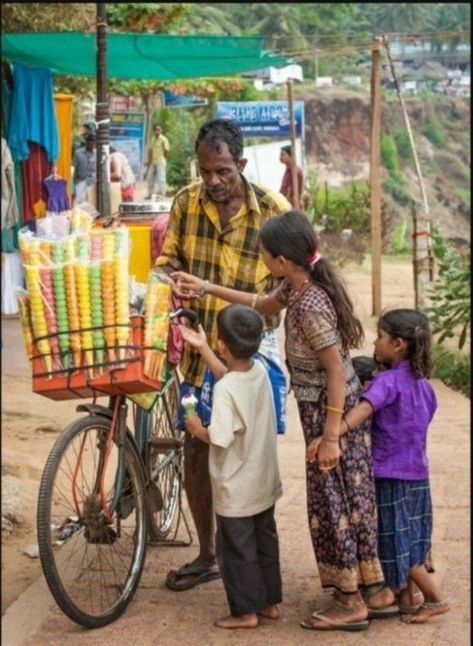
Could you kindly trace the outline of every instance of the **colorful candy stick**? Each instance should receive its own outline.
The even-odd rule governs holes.
[[[61,353],[62,363],[65,369],[69,368],[71,364],[70,348],[69,327],[67,311],[67,303],[64,270],[65,249],[63,241],[56,241],[52,246],[52,258],[54,265],[52,270],[53,278],[54,295],[56,308],[56,317],[58,333],[58,340]]]
[[[40,269],[41,290],[44,303],[44,310],[48,331],[50,337],[49,342],[51,347],[53,367],[61,370],[62,366],[60,359],[59,346],[57,334],[58,328],[57,329],[56,309],[54,296],[51,251],[51,243],[43,240],[40,243],[41,258],[43,263]]]
[[[75,260],[75,237],[72,236],[64,241],[65,261],[63,269],[67,300],[67,314],[69,325],[70,346],[73,354],[74,368],[80,368],[81,364],[81,338],[79,330],[80,329],[79,306],[74,268]]]
[[[91,328],[92,324],[91,315],[89,275],[88,273],[89,261],[89,241],[87,237],[79,237],[77,243],[77,261],[74,267],[79,306],[79,314],[81,333],[81,341],[82,349],[85,354],[86,362],[89,366],[88,370],[89,376],[92,376],[92,369],[94,357],[93,352],[93,340]]]
[[[29,294],[26,293],[17,295],[17,299],[24,343],[26,353],[29,360],[31,361],[33,354],[33,339],[31,323],[30,300]]]
[[[102,288],[102,306],[104,326],[104,333],[106,344],[108,357],[110,361],[115,361],[115,355],[114,348],[116,339],[115,322],[115,285],[114,264],[113,259],[115,242],[112,230],[103,234],[102,252],[103,258],[101,270]]]
[[[145,374],[154,380],[161,381],[166,367],[166,360],[167,340],[169,332],[169,316],[172,294],[172,290],[171,286],[160,281],[155,277],[151,275],[147,287],[147,292],[145,298],[145,319],[144,342],[146,347],[144,369]]]
[[[126,358],[126,347],[129,337],[129,291],[128,276],[129,254],[129,239],[127,227],[120,227],[114,230],[115,240],[115,253],[114,257],[115,277],[115,319],[117,327],[116,332],[117,343],[119,347],[119,357],[121,361]]]
[[[102,235],[92,233],[91,239],[91,259],[92,263],[89,268],[89,278],[91,305],[91,313],[92,327],[97,329],[93,330],[92,334],[97,364],[103,364],[104,360],[105,337],[103,331],[103,309],[102,294],[101,263],[103,250]]]
[[[30,296],[31,317],[33,333],[40,353],[48,373],[52,372],[52,366],[51,347],[49,341],[45,338],[48,334],[48,328],[45,316],[45,308],[41,291],[39,242],[36,240],[31,240],[25,253],[29,264],[25,266],[25,274],[27,289]]]

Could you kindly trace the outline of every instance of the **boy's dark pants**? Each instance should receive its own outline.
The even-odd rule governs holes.
[[[279,604],[282,600],[282,591],[279,561],[279,547],[273,506],[258,515],[237,518],[217,516],[217,555],[230,610],[233,616],[240,616],[261,611],[269,605]]]

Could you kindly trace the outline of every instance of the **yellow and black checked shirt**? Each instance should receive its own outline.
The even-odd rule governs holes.
[[[168,228],[161,254],[154,265],[184,271],[219,285],[253,293],[265,293],[275,285],[274,280],[261,258],[258,245],[258,234],[265,221],[274,215],[288,210],[292,207],[281,194],[250,183],[242,175],[246,188],[247,200],[237,214],[231,218],[227,225],[222,229],[217,209],[208,196],[202,182],[195,183],[178,192],[172,204]],[[197,312],[212,348],[216,350],[216,314],[229,303],[208,294],[202,298],[191,301],[190,307]],[[202,384],[205,366],[199,354],[186,345],[180,367],[185,380],[197,386]],[[280,319],[278,315],[265,318],[265,329],[277,328]]]

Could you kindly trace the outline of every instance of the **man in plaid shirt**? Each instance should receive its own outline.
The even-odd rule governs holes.
[[[203,124],[198,133],[195,147],[202,179],[178,192],[172,204],[169,224],[161,253],[155,265],[167,274],[181,270],[202,278],[200,298],[191,300],[190,307],[197,312],[212,348],[216,351],[216,315],[227,303],[205,293],[206,281],[253,293],[264,293],[272,289],[274,280],[259,254],[258,237],[261,227],[268,218],[291,208],[289,202],[280,194],[247,181],[243,175],[247,160],[243,158],[243,140],[241,131],[237,124],[229,120],[215,119]],[[186,493],[199,538],[200,552],[194,561],[168,573],[166,585],[173,590],[185,590],[220,576],[215,560],[214,521],[211,488],[208,469],[208,445],[186,433],[184,448]],[[209,385],[204,364],[199,353],[186,344],[180,367],[184,379],[180,395],[188,394],[190,387],[199,400],[198,413],[204,425],[210,423],[210,410],[203,401],[209,401]],[[277,341],[275,331],[280,321],[279,316],[270,316],[264,320],[265,346],[272,345],[271,360],[277,355]],[[176,284],[173,291],[182,299],[188,300],[191,295],[180,292]],[[185,428],[180,414],[181,429]]]

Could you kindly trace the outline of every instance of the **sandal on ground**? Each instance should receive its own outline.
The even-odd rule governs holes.
[[[334,630],[353,632],[365,630],[369,627],[369,623],[368,619],[352,622],[348,621],[346,622],[331,619],[324,614],[329,608],[327,610],[314,612],[309,618],[301,622],[301,626],[306,629],[323,631]],[[330,607],[346,613],[350,613],[355,610],[361,607],[366,607],[364,603],[358,602],[352,606],[348,606],[336,600],[335,600]],[[319,625],[314,625],[313,619],[321,623]]]
[[[368,605],[368,619],[380,619],[389,618],[399,614],[400,610],[399,605],[391,605],[379,608],[370,608]]]
[[[186,564],[177,570],[171,570],[168,574],[166,580],[166,586],[173,591],[182,591],[190,589],[196,586],[222,577],[219,570],[210,567],[206,565],[198,564]]]

